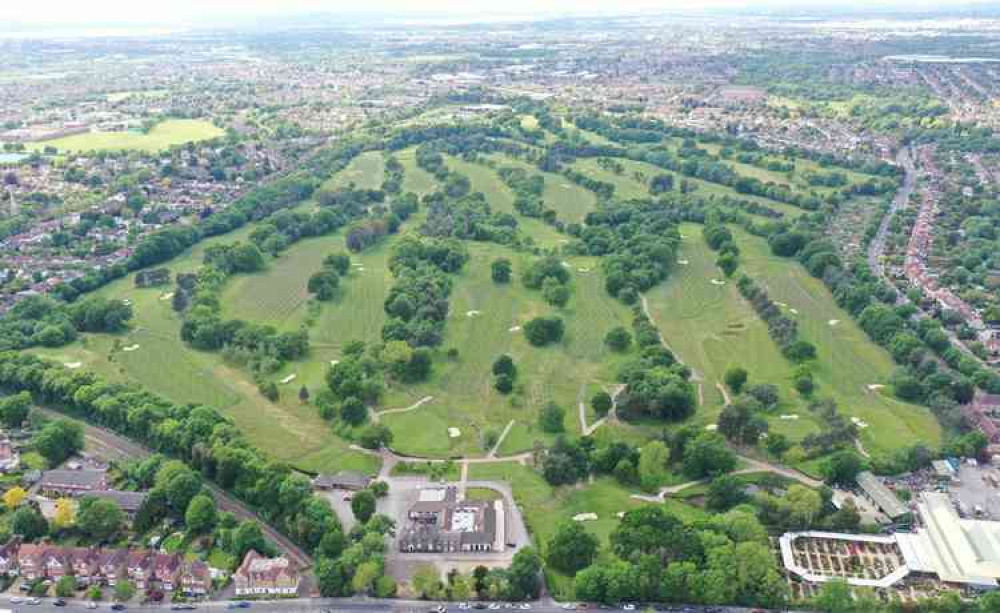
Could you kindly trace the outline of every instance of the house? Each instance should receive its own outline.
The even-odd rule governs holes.
[[[173,591],[180,584],[180,580],[182,561],[180,556],[176,554],[168,554],[158,553],[153,555],[152,566],[152,570],[154,579],[163,591]]]
[[[119,577],[125,577],[125,572],[123,566],[125,562],[126,554],[125,550],[102,550],[99,554],[97,563],[98,565],[99,576],[102,582],[114,587]]]
[[[17,558],[20,542],[19,538],[11,538],[7,543],[0,548],[0,574],[6,575],[10,576],[16,574],[18,567]]]
[[[42,475],[39,487],[41,491],[47,494],[59,496],[78,496],[96,491],[107,490],[107,469],[88,469],[72,470],[58,469],[45,471]]]
[[[233,575],[236,596],[277,595],[292,596],[297,594],[301,578],[297,568],[289,559],[284,557],[272,558],[266,558],[254,550],[249,550],[240,566]]]
[[[100,557],[99,549],[79,547],[71,549],[70,556],[70,565],[74,576],[78,584],[90,584],[93,579],[100,577],[99,563]]]
[[[139,589],[144,590],[150,587],[153,579],[152,568],[149,551],[141,550],[131,550],[126,555],[125,569],[127,578]]]
[[[30,580],[34,580],[45,576],[45,557],[47,546],[35,544],[22,544],[19,549],[17,556],[19,573],[23,579]]]
[[[371,479],[362,473],[354,471],[341,471],[334,475],[319,475],[313,479],[312,484],[314,489],[327,491],[337,489],[353,491],[358,491],[366,488],[370,484]]]
[[[143,492],[134,492],[114,490],[101,490],[88,493],[87,496],[96,498],[109,500],[115,503],[123,512],[130,521],[134,520],[137,513],[143,505],[148,497],[148,494]]]
[[[188,596],[201,596],[209,593],[212,587],[212,580],[210,571],[207,565],[199,559],[189,564],[185,565],[180,575],[180,581],[181,591]]]
[[[0,440],[0,472],[7,472],[15,470],[20,466],[20,454],[14,449],[10,439],[4,438]]]

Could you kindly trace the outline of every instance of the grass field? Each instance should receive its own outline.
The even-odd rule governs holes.
[[[201,120],[171,119],[158,124],[147,134],[136,132],[92,132],[74,135],[33,144],[33,148],[41,150],[44,146],[52,146],[62,151],[127,150],[135,150],[149,152],[164,150],[172,146],[215,138],[223,135],[224,131],[209,122]]]
[[[597,203],[596,195],[592,192],[571,182],[563,176],[553,173],[541,172],[534,166],[523,161],[505,156],[496,155],[490,157],[500,166],[512,166],[524,168],[532,173],[541,175],[545,182],[543,200],[546,206],[556,211],[558,219],[568,223],[581,222],[588,213],[596,209]]]
[[[379,189],[384,179],[384,160],[382,151],[367,151],[355,157],[346,168],[333,176],[323,185],[333,189],[345,187],[352,184],[357,188],[370,189]]]
[[[679,258],[689,263],[678,267],[668,281],[647,293],[650,309],[666,339],[679,356],[705,379],[702,383],[706,405],[698,414],[699,422],[714,423],[723,401],[715,387],[728,367],[738,365],[748,368],[751,382],[777,383],[784,401],[769,421],[772,430],[799,439],[820,427],[791,386],[792,363],[785,359],[768,335],[766,327],[739,294],[731,280],[720,286],[710,283],[723,278],[714,265],[715,256],[703,242],[700,226],[687,224],[682,227],[684,239]],[[818,397],[833,397],[846,415],[858,417],[869,425],[859,436],[866,448],[873,453],[890,451],[920,441],[933,446],[940,442],[940,427],[926,408],[904,403],[867,386],[886,383],[894,367],[887,353],[869,340],[844,311],[838,307],[825,287],[794,261],[771,256],[764,241],[735,230],[747,273],[767,288],[773,300],[786,304],[786,312],[797,319],[801,337],[817,345],[819,356],[813,365]],[[798,420],[779,419],[781,414],[799,414]]]
[[[518,276],[528,261],[525,256],[494,244],[469,243],[470,262],[455,281],[442,348],[456,347],[460,353],[456,361],[439,360],[428,383],[392,389],[385,403],[388,408],[406,408],[427,395],[435,398],[414,411],[387,414],[381,419],[395,431],[394,447],[402,452],[423,455],[482,454],[481,435],[489,427],[499,433],[511,419],[516,423],[499,451],[509,453],[530,449],[535,440],[548,440],[537,428],[538,410],[551,399],[566,410],[565,427],[571,433],[579,430],[577,398],[593,381],[611,385],[618,357],[604,349],[603,336],[613,325],[628,325],[629,311],[607,295],[593,258],[566,258],[573,273],[573,296],[566,308],[557,310],[543,302],[539,292],[524,289]],[[535,316],[558,311],[567,325],[564,342],[545,348],[530,347],[520,331],[510,331]],[[511,354],[518,368],[517,388],[511,397],[502,396],[492,389],[491,363],[502,353]],[[495,284],[490,277],[490,262],[501,255],[514,261],[514,281],[510,284]],[[462,436],[448,439],[447,427],[458,427]]]

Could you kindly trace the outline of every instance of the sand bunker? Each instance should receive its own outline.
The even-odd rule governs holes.
[[[448,430],[448,436],[451,438],[457,438],[461,436],[461,432],[458,428],[452,427],[450,427],[446,430]]]
[[[281,384],[285,384],[289,383],[297,378],[297,374],[294,374],[294,373],[287,376],[281,380]]]
[[[711,283],[714,285],[721,286],[725,285],[725,281],[718,280],[713,278],[712,280],[711,278]]]
[[[685,266],[689,264],[689,261],[685,259],[680,259],[679,258],[678,263]]]
[[[828,325],[833,326],[835,326],[839,324],[840,322],[841,321],[836,319],[832,319],[828,321]]]
[[[330,366],[335,366],[340,363],[340,360],[330,360],[329,362]]]
[[[168,293],[166,293],[161,296],[159,300],[164,301],[169,300],[173,298],[175,294],[172,292]]]
[[[716,431],[718,428],[718,424],[710,424],[705,426],[705,430],[710,431]]]
[[[521,331],[521,326],[517,325],[514,326],[510,328],[509,327],[509,332],[513,333]]]
[[[598,514],[591,512],[584,513],[580,513],[572,517],[573,520],[578,522],[589,521],[593,521],[598,519]]]
[[[478,316],[482,314],[482,312],[478,310],[470,310],[466,312],[466,316],[469,317],[473,317]]]
[[[63,364],[65,365],[64,366],[69,369],[77,369],[81,367],[83,363],[79,362],[67,362]]]
[[[795,314],[795,315],[799,314],[799,311],[793,308],[790,308],[788,309],[791,314]]]
[[[123,351],[127,352],[131,352],[136,351],[139,347],[138,343],[130,346],[123,347]]]
[[[868,424],[864,421],[856,417],[851,417],[851,421],[860,429],[864,429],[868,427]]]
[[[790,421],[794,421],[799,419],[799,414],[783,414],[778,416],[780,420]]]

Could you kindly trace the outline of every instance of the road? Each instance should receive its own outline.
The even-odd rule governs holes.
[[[212,495],[219,509],[233,513],[239,520],[250,519],[258,522],[264,535],[279,546],[285,555],[303,567],[312,567],[312,558],[303,550],[261,518],[249,507],[212,483],[205,481],[205,485]],[[54,410],[38,407],[37,410],[50,417],[70,419],[79,423],[83,426],[86,439],[90,444],[108,455],[129,459],[144,458],[153,454],[151,450],[113,432]]]
[[[365,613],[388,612],[401,613],[434,612],[439,603],[447,613],[468,613],[477,609],[453,603],[411,600],[360,598],[294,599],[254,602],[247,612],[292,613],[311,611],[336,613],[341,612],[349,613],[356,612]],[[689,613],[750,613],[754,611],[772,611],[776,610],[752,609],[740,607],[715,607],[695,605],[672,605],[660,604],[656,610]],[[10,607],[19,613],[65,613],[69,611],[86,611],[83,601],[72,601],[65,607],[56,607],[47,600],[36,606],[14,605]],[[528,606],[535,613],[566,613],[560,604],[549,600],[531,602]],[[170,612],[170,604],[158,605],[128,606],[128,611]],[[197,604],[198,610],[224,610],[229,605],[229,601],[209,601]],[[586,610],[596,613],[600,610],[622,611],[622,607],[599,607],[592,605]],[[100,603],[98,611],[110,611],[108,603]],[[501,611],[518,611],[518,604],[508,608],[500,608]],[[635,611],[643,611],[647,608],[636,606]]]

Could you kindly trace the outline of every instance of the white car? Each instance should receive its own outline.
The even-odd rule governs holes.
[[[519,605],[519,609],[524,610],[529,610],[533,607],[528,603],[522,603]]]
[[[491,610],[499,610],[502,606],[498,603],[493,602],[495,603],[492,603],[487,607]]]
[[[86,608],[92,610],[97,609],[98,607],[97,603],[93,601],[89,601],[86,605]]]
[[[626,604],[622,607],[624,611],[634,611],[636,608],[634,604],[628,603],[630,604]]]
[[[562,609],[567,610],[575,610],[577,606],[573,603],[566,603],[561,606]]]
[[[470,607],[469,603],[465,602],[463,602],[458,605],[459,610],[468,610]]]

